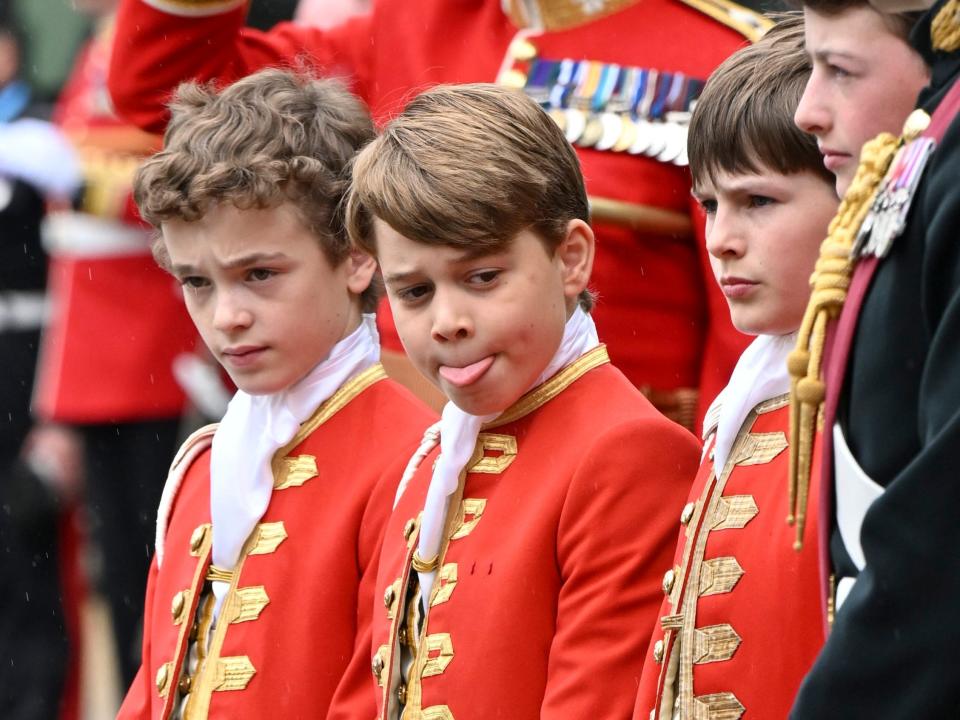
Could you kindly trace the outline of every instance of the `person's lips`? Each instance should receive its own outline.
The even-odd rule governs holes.
[[[726,297],[732,299],[741,299],[749,295],[760,284],[755,281],[745,278],[734,276],[726,276],[720,279],[721,290]]]
[[[820,151],[823,157],[824,166],[831,172],[835,172],[840,168],[848,163],[852,159],[852,155],[835,149],[823,147]]]
[[[267,348],[263,346],[244,345],[225,348],[221,351],[221,355],[225,363],[236,368],[240,368],[248,366],[258,361]]]
[[[439,375],[450,384],[459,387],[466,387],[476,382],[488,371],[494,360],[494,356],[490,355],[478,361],[462,366],[440,365],[438,369]]]

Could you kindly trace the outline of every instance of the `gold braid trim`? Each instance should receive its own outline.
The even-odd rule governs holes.
[[[838,318],[846,298],[855,262],[851,254],[859,230],[902,139],[883,133],[864,145],[857,172],[830,225],[811,279],[812,293],[798,335],[796,347],[787,359],[788,368],[791,378],[788,507],[787,523],[796,526],[794,549],[801,550],[805,523],[817,416],[825,396],[825,386],[822,376],[823,351],[828,323]]]
[[[960,49],[960,0],[949,0],[938,12],[931,24],[931,41],[934,49],[946,52],[953,52]]]

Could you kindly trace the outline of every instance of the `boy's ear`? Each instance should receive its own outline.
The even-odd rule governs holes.
[[[353,294],[360,295],[369,287],[377,267],[376,260],[370,255],[354,248],[350,253],[345,261],[347,273],[347,287]]]
[[[568,223],[565,236],[556,249],[556,257],[562,265],[564,289],[565,295],[568,299],[576,299],[579,294],[587,288],[591,276],[595,250],[595,240],[592,228],[585,221],[575,218]]]

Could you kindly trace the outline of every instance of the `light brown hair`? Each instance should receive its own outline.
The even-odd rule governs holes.
[[[346,207],[346,225],[354,244],[376,255],[373,219],[377,217],[405,237],[424,244],[493,252],[508,246],[521,231],[533,230],[551,255],[565,236],[570,220],[589,221],[589,208],[578,157],[556,124],[537,104],[519,92],[489,84],[440,85],[417,96],[355,159],[352,184]],[[585,310],[592,308],[592,296],[586,291],[578,297]]]
[[[800,130],[793,119],[811,70],[810,60],[804,48],[803,20],[799,12],[783,16],[757,43],[737,51],[721,64],[709,78],[693,112],[688,134],[688,151],[694,188],[708,180],[714,181],[718,171],[734,174],[755,173],[767,168],[785,175],[806,171],[815,173],[832,186],[836,179],[825,167],[814,137]]]
[[[354,154],[375,135],[366,107],[337,81],[317,79],[306,73],[269,69],[252,74],[218,92],[211,86],[185,82],[175,92],[163,150],[146,161],[136,173],[133,194],[144,219],[158,229],[165,220],[177,219],[189,222],[200,219],[214,204],[228,202],[240,209],[271,208],[288,201],[296,207],[306,228],[317,237],[329,262],[336,268],[352,250],[342,216],[342,200],[349,186],[349,166]],[[363,310],[375,308],[377,290],[373,286],[363,294]],[[168,267],[164,245],[159,241],[154,244],[154,253],[161,266]]]

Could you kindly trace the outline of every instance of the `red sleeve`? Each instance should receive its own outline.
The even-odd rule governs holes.
[[[669,565],[675,545],[677,520],[693,479],[699,458],[696,440],[680,427],[659,418],[619,426],[596,442],[574,476],[561,516],[557,558],[563,582],[558,599],[557,628],[550,650],[547,685],[540,716],[544,720],[594,717],[600,707],[604,718],[630,718],[647,643],[662,600],[662,570]]]
[[[705,232],[705,219],[699,204],[691,197],[691,212],[698,251],[700,258],[707,304],[707,324],[701,356],[701,361],[698,403],[695,432],[699,435],[702,430],[703,417],[713,400],[727,384],[738,359],[753,338],[738,331],[732,324],[727,303],[715,279],[706,249]]]
[[[142,646],[141,665],[131,685],[126,694],[116,720],[149,720],[151,716],[151,700],[156,694],[153,678],[149,677],[149,662],[151,647],[151,631],[150,620],[153,616],[153,598],[158,569],[156,557],[153,558],[149,572],[145,600],[143,635]]]
[[[371,625],[375,608],[382,607],[376,585],[380,553],[387,522],[391,513],[396,489],[407,460],[406,452],[402,460],[398,461],[392,470],[386,472],[372,493],[361,524],[358,542],[358,568],[361,574],[357,603],[357,628],[353,652],[350,662],[340,681],[329,707],[327,720],[353,720],[376,717],[378,689],[370,668],[372,639]]]
[[[244,27],[246,6],[206,17],[184,17],[160,11],[139,0],[123,0],[118,11],[115,41],[111,62],[109,88],[117,112],[138,126],[152,132],[162,132],[167,120],[166,104],[177,85],[185,80],[212,81],[224,85],[266,66],[304,64],[321,74],[348,77],[355,92],[365,96],[369,74],[372,15],[353,17],[338,28],[326,31],[290,23],[280,23],[266,33]]]

